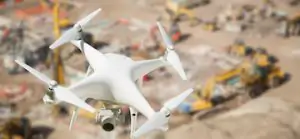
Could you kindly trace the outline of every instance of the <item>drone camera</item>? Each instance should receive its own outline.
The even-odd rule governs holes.
[[[105,116],[101,118],[101,123],[100,123],[104,131],[109,132],[113,131],[115,127],[116,123],[116,118],[113,116]]]

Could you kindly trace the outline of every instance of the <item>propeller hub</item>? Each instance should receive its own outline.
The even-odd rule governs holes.
[[[167,50],[171,51],[176,49],[173,48],[175,47],[167,47]]]
[[[49,82],[49,88],[53,88],[52,89],[58,85],[56,81],[53,80]]]
[[[162,114],[163,112],[166,118],[167,118],[171,116],[171,110],[169,108],[163,107],[161,110]]]
[[[83,29],[81,25],[80,24],[76,24],[74,27],[75,29],[76,27],[76,29],[79,33],[83,32]]]

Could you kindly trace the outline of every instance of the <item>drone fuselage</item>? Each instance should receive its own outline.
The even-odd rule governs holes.
[[[112,101],[119,104],[128,105],[136,109],[140,112],[147,117],[151,117],[154,113],[154,111],[150,105],[144,97],[138,88],[139,88],[136,82],[132,77],[131,69],[134,63],[132,59],[123,55],[109,53],[105,55],[105,62],[100,62],[103,64],[98,66],[94,69],[94,73],[90,76],[94,76],[95,82],[100,82],[106,85],[106,88],[110,93],[113,97],[113,99],[107,101]],[[99,99],[99,101],[103,101],[100,95],[97,98],[97,91],[94,92],[96,93],[92,95],[93,99]],[[89,55],[86,55],[87,59],[101,59],[101,58]]]

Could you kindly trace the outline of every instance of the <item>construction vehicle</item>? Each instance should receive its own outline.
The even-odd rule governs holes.
[[[252,60],[246,61],[234,68],[221,73],[207,80],[204,86],[199,85],[195,87],[195,91],[194,95],[189,98],[179,107],[179,111],[183,113],[195,114],[196,112],[205,110],[209,111],[216,106],[223,103],[230,98],[237,96],[239,94],[247,94],[251,98],[255,98],[262,94],[265,91],[270,88],[278,87],[280,85],[285,81],[286,74],[282,71],[281,71],[280,67],[275,64],[276,62],[274,56],[270,56],[264,57],[267,55],[256,55],[256,59],[260,59],[260,62],[256,61],[253,62]],[[271,70],[267,71],[265,69],[266,63],[269,64]],[[268,58],[264,62],[262,60]]]
[[[168,15],[168,20],[173,21],[176,19],[183,20],[187,17],[190,21],[191,22],[190,25],[193,26],[198,25],[200,21],[194,14],[191,10],[190,8],[196,5],[205,4],[209,2],[208,0],[166,0],[166,11]]]
[[[247,46],[243,40],[237,39],[239,40],[236,40],[234,44],[233,44],[228,47],[228,51],[227,51],[230,55],[240,57],[251,56],[254,52],[253,48],[249,46]]]
[[[231,52],[229,53],[236,55],[240,57],[250,56],[250,58],[252,58],[254,62],[254,65],[257,69],[260,75],[260,79],[261,77],[267,81],[263,81],[269,84],[268,86],[269,88],[273,88],[278,86],[283,82],[284,82],[286,74],[280,68],[277,64],[278,60],[275,56],[268,53],[267,52],[264,48],[260,47],[254,50],[253,48],[244,46],[244,43],[238,42],[240,43],[236,43],[236,45],[232,45],[229,51]]]
[[[202,28],[207,31],[213,32],[217,30],[218,30],[217,23],[214,19],[213,21],[203,21],[203,25]]]
[[[210,78],[205,82],[204,87],[199,84],[193,89],[195,90],[194,94],[183,103],[180,105],[179,110],[180,112],[193,114],[198,111],[203,110],[209,109],[224,102],[224,101],[235,93],[231,90],[239,83],[239,77],[241,72],[241,68],[233,68],[233,69],[223,72],[217,75]]]
[[[295,36],[299,36],[300,34],[300,13],[297,14],[292,16],[286,16],[282,18],[282,24],[279,31],[280,35],[285,36],[283,37]]]
[[[286,73],[282,71],[280,67],[278,65],[278,60],[275,56],[268,53],[267,52],[265,49],[261,48],[257,48],[255,52],[254,58],[253,58],[258,68],[261,72],[261,74],[266,74],[261,76],[266,76],[267,83],[269,88],[273,88],[277,87],[281,84],[286,80]]]

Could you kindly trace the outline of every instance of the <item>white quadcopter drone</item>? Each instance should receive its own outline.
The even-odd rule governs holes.
[[[81,108],[93,113],[99,114],[101,118],[102,128],[105,125],[111,129],[115,125],[111,122],[116,116],[113,114],[105,113],[100,110],[100,112],[85,102],[89,98],[113,104],[126,105],[130,107],[131,119],[131,138],[136,138],[146,133],[155,129],[166,131],[168,130],[168,123],[171,111],[175,109],[179,104],[193,92],[193,89],[189,89],[166,102],[159,112],[155,112],[146,100],[140,91],[139,87],[142,83],[143,76],[160,67],[171,65],[179,74],[183,80],[187,80],[186,76],[178,56],[174,50],[173,45],[166,33],[161,24],[157,23],[159,30],[166,45],[166,51],[164,56],[160,58],[149,60],[134,61],[130,58],[123,55],[110,53],[104,54],[95,49],[83,41],[82,36],[82,30],[86,27],[87,23],[99,13],[102,9],[98,9],[86,17],[75,24],[74,27],[65,32],[61,37],[50,46],[51,49],[55,49],[65,43],[70,42],[82,51],[90,65],[87,71],[85,78],[78,82],[68,87],[59,86],[56,81],[50,79],[46,76],[36,70],[21,62],[16,60],[17,63],[49,86],[49,91],[44,95],[43,100],[46,103],[56,104],[62,102],[66,102],[75,106],[69,128],[71,129],[74,122],[76,120],[78,108]],[[139,112],[145,116],[148,120],[136,131],[136,124],[137,112]],[[110,131],[109,129],[105,131]]]

